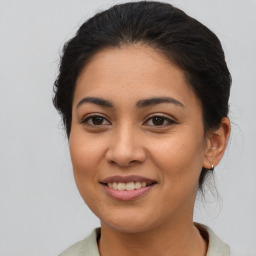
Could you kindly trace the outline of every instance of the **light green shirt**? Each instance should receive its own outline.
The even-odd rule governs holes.
[[[70,247],[58,256],[100,256],[98,249],[97,242],[97,238],[100,234],[100,228],[96,228],[98,229],[94,229],[92,233],[87,237],[83,240],[78,242]],[[208,234],[208,239],[209,241],[208,246],[208,250],[206,256],[230,256],[230,249],[228,245],[221,241],[221,239],[208,227],[204,225],[198,224],[196,224],[197,228],[203,228]]]

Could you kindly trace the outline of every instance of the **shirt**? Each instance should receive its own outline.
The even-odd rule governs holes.
[[[91,234],[84,239],[76,243],[70,247],[58,256],[100,256],[97,244],[97,239],[100,235],[100,228],[98,228],[93,230]],[[195,225],[199,230],[204,239],[208,240],[208,248],[206,256],[231,256],[230,254],[230,250],[229,246],[220,239],[208,226],[196,223],[195,224]]]

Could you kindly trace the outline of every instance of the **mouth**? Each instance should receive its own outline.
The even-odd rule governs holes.
[[[102,184],[109,187],[110,188],[121,191],[128,190],[126,191],[136,190],[141,188],[150,186],[156,183],[150,183],[135,181],[137,182],[131,181],[131,182],[125,183],[121,182],[117,182],[101,183]]]
[[[109,177],[99,182],[103,185],[116,190],[122,191],[126,190],[129,191],[138,189],[156,184],[157,182],[153,180],[141,176],[137,176],[134,175],[130,176],[115,176]]]
[[[100,183],[104,188],[107,194],[113,198],[115,199],[122,200],[132,200],[142,196],[143,195],[151,189],[157,182],[154,180],[139,176],[113,176],[108,178],[101,181],[100,182]]]

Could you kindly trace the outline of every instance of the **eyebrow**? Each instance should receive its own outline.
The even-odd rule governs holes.
[[[87,103],[91,103],[102,106],[112,108],[114,108],[114,105],[109,101],[101,98],[95,97],[86,97],[79,101],[79,102],[76,107],[77,108],[79,108],[82,104]]]
[[[171,103],[178,106],[183,107],[185,106],[179,101],[173,98],[169,97],[155,97],[153,98],[152,98],[140,100],[136,103],[136,107],[141,108],[146,107],[163,103]]]
[[[171,103],[177,106],[184,107],[184,104],[183,104],[179,101],[173,98],[169,97],[154,97],[152,98],[151,98],[140,100],[136,103],[136,107],[139,108],[141,108],[155,105],[163,103]],[[114,108],[114,104],[109,101],[102,98],[94,97],[86,97],[81,100],[78,103],[76,107],[77,108],[78,108],[83,104],[88,103],[92,103],[101,106],[110,108]]]

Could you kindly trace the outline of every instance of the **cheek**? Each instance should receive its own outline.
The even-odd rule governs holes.
[[[160,170],[164,171],[163,176],[171,177],[170,181],[174,183],[179,179],[180,181],[185,183],[191,181],[196,182],[200,174],[203,162],[204,150],[203,138],[199,141],[200,136],[198,137],[189,133],[185,132],[173,135],[172,135],[164,140],[153,147],[152,156],[153,160]]]
[[[76,184],[80,194],[83,199],[88,206],[92,210],[97,208],[97,198],[95,197],[97,189],[99,168],[100,159],[102,158],[101,154],[102,150],[101,151],[102,144],[98,141],[96,144],[94,139],[87,137],[84,132],[74,128],[70,135],[69,144],[71,159],[73,167],[73,171]]]
[[[74,131],[70,135],[69,146],[72,164],[75,178],[78,188],[80,189],[80,185],[85,183],[89,183],[94,184],[90,181],[97,181],[97,166],[100,162],[102,157],[102,144],[100,141],[96,141],[88,136],[85,136],[84,132]]]

